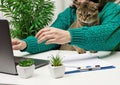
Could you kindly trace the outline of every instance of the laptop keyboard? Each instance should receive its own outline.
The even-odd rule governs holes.
[[[36,59],[35,59],[31,58],[34,60],[35,64],[35,68],[38,68],[46,65],[50,63],[49,62],[48,60]],[[15,57],[15,64],[17,65],[20,60],[25,60],[29,58],[18,57]]]
[[[13,58],[15,59],[15,63],[16,65],[20,62],[18,61],[25,60],[28,58],[18,57]]]

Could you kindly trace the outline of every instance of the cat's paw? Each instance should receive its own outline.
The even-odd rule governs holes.
[[[82,54],[87,52],[84,50],[80,50],[76,52],[78,52],[78,54]]]
[[[95,51],[91,50],[90,53],[97,53],[97,51]]]

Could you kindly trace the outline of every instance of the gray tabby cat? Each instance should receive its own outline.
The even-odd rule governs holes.
[[[79,28],[83,26],[89,26],[98,25],[99,24],[99,20],[98,13],[99,13],[98,8],[98,4],[91,1],[86,2],[82,3],[78,2],[74,2],[74,6],[75,5],[77,9],[76,10],[76,14],[77,18],[75,22],[70,26],[70,29]],[[83,53],[87,52],[83,49],[76,46],[70,46],[67,44],[63,44],[62,46],[61,44],[60,50],[68,50],[77,51],[79,53]],[[97,52],[95,51],[90,51],[93,52]]]

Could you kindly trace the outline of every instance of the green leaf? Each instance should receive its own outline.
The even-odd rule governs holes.
[[[19,61],[18,65],[24,67],[30,66],[34,64],[34,60],[32,59],[27,59]]]
[[[53,17],[54,7],[54,3],[50,0],[1,0],[0,3],[1,4],[0,7],[0,11],[4,12],[5,15],[4,16],[12,18],[10,21],[10,25],[16,30],[12,30],[11,32],[12,37],[16,37],[22,39],[26,38],[28,36],[37,34],[36,33],[36,32],[43,28],[51,22]]]
[[[61,55],[56,54],[58,55],[54,56],[52,54],[50,61],[51,65],[54,66],[61,66],[62,64],[62,60],[60,56]]]

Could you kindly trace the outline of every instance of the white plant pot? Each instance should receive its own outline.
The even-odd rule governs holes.
[[[55,66],[57,67],[49,65],[49,67],[50,73],[53,78],[60,78],[64,76],[65,70],[65,66]]]
[[[30,66],[28,67],[24,67],[17,65],[17,71],[18,75],[22,78],[28,78],[32,76],[34,72],[35,68],[35,65]]]

